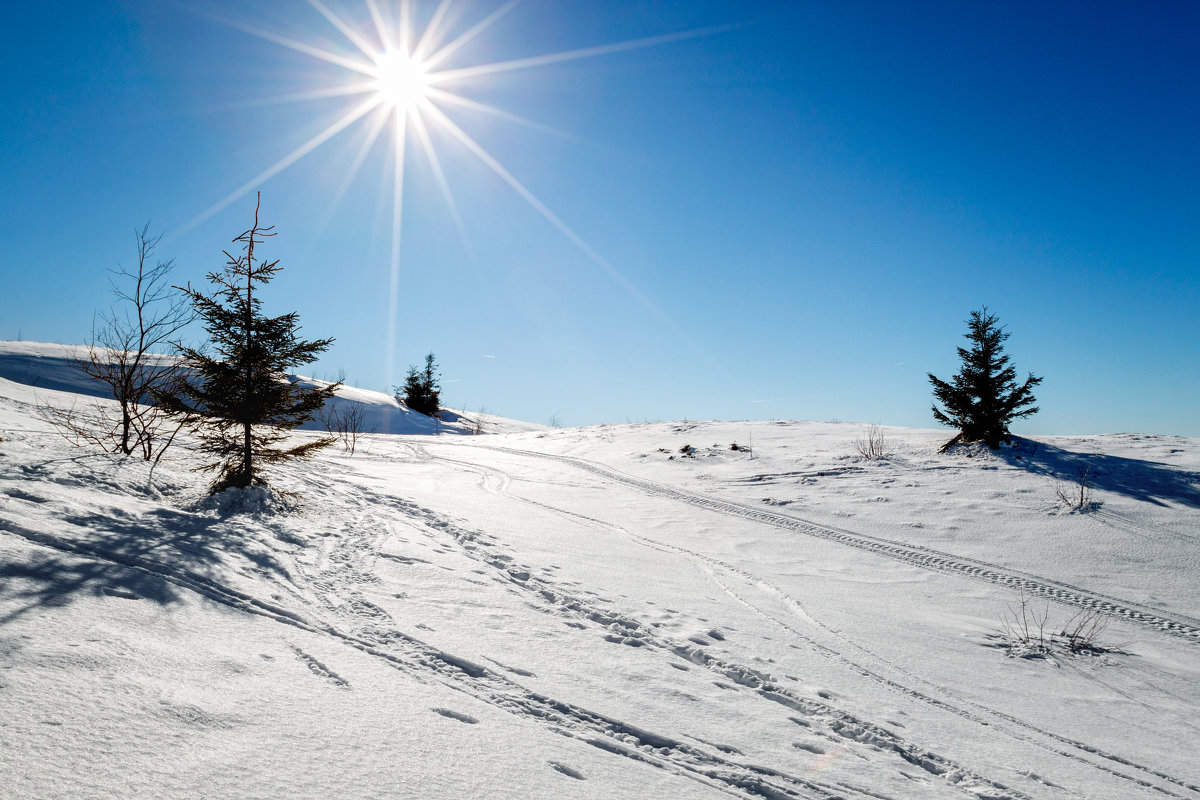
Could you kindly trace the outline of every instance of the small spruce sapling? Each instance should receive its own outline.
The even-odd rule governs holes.
[[[242,253],[236,257],[226,251],[226,269],[206,276],[218,289],[211,297],[189,287],[184,289],[210,338],[214,357],[193,348],[180,348],[189,377],[169,390],[156,393],[157,400],[168,413],[190,419],[200,442],[200,450],[213,459],[198,469],[218,472],[210,490],[214,494],[227,488],[266,484],[263,468],[289,460],[306,458],[335,441],[334,437],[312,440],[294,446],[281,446],[291,429],[309,421],[341,384],[309,389],[288,380],[287,369],[312,362],[333,343],[333,339],[305,340],[298,338],[298,312],[268,318],[262,314],[258,286],[268,283],[280,269],[278,262],[256,259],[255,247],[274,234],[273,227],[260,227],[257,202],[253,226],[232,241],[242,244]]]

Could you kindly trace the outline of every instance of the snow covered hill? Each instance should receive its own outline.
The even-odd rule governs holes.
[[[885,428],[886,457],[863,459],[854,445],[864,426],[841,423],[677,423],[532,430],[488,436],[373,435],[354,456],[335,449],[277,472],[279,487],[304,494],[301,508],[289,508],[256,490],[206,498],[195,458],[181,446],[157,467],[69,446],[36,415],[35,402],[71,400],[69,383],[31,387],[10,369],[0,381],[0,797],[525,798],[1200,798],[1200,441],[1166,436],[1039,437],[1002,451],[936,452],[947,432]],[[1107,622],[1090,649],[1073,652],[1059,633],[1072,618]],[[1049,645],[1013,640],[1022,607]],[[1092,495],[1082,510],[1058,497],[1075,491],[1085,466]]]
[[[389,394],[343,385],[327,405],[327,410],[340,415],[349,407],[356,407],[361,415],[361,430],[370,433],[413,434],[448,434],[507,433],[541,430],[544,426],[478,412],[468,412],[446,409],[440,412],[438,420],[413,411]],[[86,352],[86,347],[51,343],[0,341],[0,377],[44,392],[57,391],[80,394],[89,397],[110,397],[108,387],[87,377],[76,367],[76,359]],[[304,386],[327,386],[328,382],[302,376],[289,377]],[[309,430],[325,430],[321,420],[312,420],[303,427]]]

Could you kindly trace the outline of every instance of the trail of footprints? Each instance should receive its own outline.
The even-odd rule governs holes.
[[[327,559],[326,569],[314,578],[314,584],[334,593],[339,601],[326,604],[341,617],[360,621],[359,636],[386,650],[424,648],[421,661],[443,677],[474,679],[469,693],[492,704],[541,720],[559,732],[622,756],[662,766],[668,765],[717,786],[724,785],[749,795],[774,798],[880,796],[849,785],[829,785],[817,780],[731,760],[737,749],[714,743],[703,749],[532,692],[488,668],[436,651],[395,629],[384,611],[373,604],[352,601],[358,593],[353,583],[369,571],[367,562],[376,555],[379,539],[355,532],[373,529],[364,517],[345,527],[348,536],[337,547],[353,553]],[[607,641],[624,646],[656,648],[673,657],[668,664],[683,671],[697,665],[718,675],[717,685],[736,691],[753,691],[763,699],[785,706],[810,734],[816,732],[840,748],[858,746],[892,754],[924,771],[927,780],[939,780],[976,796],[1008,800],[1021,800],[1028,795],[988,778],[967,767],[904,740],[891,731],[852,716],[818,700],[799,697],[762,672],[714,657],[702,647],[725,636],[714,627],[706,639],[674,642],[658,637],[651,627],[596,604],[539,577],[498,548],[492,536],[462,528],[433,512],[405,500],[391,500],[386,515],[398,512],[452,538],[467,555],[488,567],[514,590],[535,599],[543,610],[563,617],[566,624],[579,628],[598,626]],[[448,709],[433,709],[435,713],[462,721],[474,719]],[[532,677],[528,671],[493,662],[511,675]],[[558,769],[571,778],[578,773],[572,768]]]

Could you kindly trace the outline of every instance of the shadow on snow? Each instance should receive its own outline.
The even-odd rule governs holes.
[[[1012,466],[1072,483],[1078,480],[1084,469],[1088,470],[1086,481],[1090,487],[1161,506],[1173,503],[1200,508],[1200,473],[1180,469],[1164,463],[1111,455],[1074,452],[1046,443],[1015,437],[1013,448],[1002,447],[996,454]]]
[[[284,570],[269,549],[242,535],[236,518],[161,507],[138,513],[112,509],[105,513],[68,514],[54,519],[54,534],[28,527],[10,520],[0,522],[5,529],[39,546],[25,561],[0,564],[0,594],[24,604],[0,617],[0,626],[40,607],[63,607],[84,596],[106,596],[149,601],[164,605],[179,602],[186,590],[206,594],[225,591],[221,584],[231,568],[271,575],[284,575]]]

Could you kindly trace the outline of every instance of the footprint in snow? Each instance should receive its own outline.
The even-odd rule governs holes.
[[[468,715],[443,708],[433,708],[432,711],[442,716],[468,724],[477,724],[478,720]]]
[[[560,773],[577,780],[585,780],[585,777],[578,771],[558,762],[551,761],[547,762],[553,769]]]
[[[294,645],[289,645],[298,659],[305,664],[314,675],[327,681],[338,688],[350,688],[349,682],[314,657]]]

